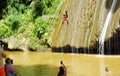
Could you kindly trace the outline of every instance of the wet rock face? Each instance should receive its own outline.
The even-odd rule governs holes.
[[[106,17],[109,11],[110,5],[111,7],[112,0],[108,1],[110,0],[66,0],[63,8],[65,9],[60,13],[63,14],[67,9],[68,15],[69,26],[66,22],[63,25],[62,23],[63,17],[59,17],[62,19],[59,19],[57,26],[53,32],[53,33],[50,38],[51,40],[49,42],[50,46],[54,48],[52,49],[57,49],[54,51],[59,51],[70,52],[68,51],[73,52],[94,53],[98,53],[98,45],[99,37],[106,19]],[[117,26],[120,25],[119,23],[120,15],[119,16],[120,9],[119,7],[120,1],[118,1],[114,12],[111,20],[108,27],[107,32],[105,39],[106,41],[110,41],[108,40],[113,37],[113,32],[114,32],[116,28],[120,28]],[[111,45],[110,43],[108,47],[108,43],[105,43],[106,48],[107,48]],[[66,50],[67,46],[68,44],[70,47],[70,49]]]

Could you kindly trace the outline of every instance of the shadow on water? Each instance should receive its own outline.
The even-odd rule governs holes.
[[[119,55],[120,53],[120,28],[116,29],[111,38],[107,39],[104,43],[105,44],[104,47],[104,54],[107,55]],[[70,46],[69,44],[65,46],[56,48],[57,47],[52,47],[52,51],[54,52],[58,52],[71,53],[77,53],[92,54],[99,54],[99,49],[98,51],[99,45],[98,47],[99,42],[97,40],[94,45],[95,46],[91,46],[88,48],[81,47],[77,48],[74,46]],[[61,51],[62,48],[63,51]],[[74,51],[71,50],[74,49]]]
[[[105,7],[109,10],[111,7],[113,0],[106,0]],[[120,1],[118,0],[117,1],[117,2],[114,12],[116,12],[120,6]]]
[[[23,66],[17,65],[15,65],[15,67],[17,71],[17,75],[20,76],[45,76],[49,75],[50,76],[56,76],[56,74],[58,71],[58,67],[56,67],[49,65],[31,65],[25,66],[21,65]]]

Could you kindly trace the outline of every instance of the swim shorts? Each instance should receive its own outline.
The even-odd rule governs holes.
[[[0,76],[6,76],[5,73],[5,72],[4,68],[0,68]]]

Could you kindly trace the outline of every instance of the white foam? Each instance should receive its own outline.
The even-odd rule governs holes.
[[[120,55],[96,55],[96,57],[105,57],[116,58],[120,58]]]

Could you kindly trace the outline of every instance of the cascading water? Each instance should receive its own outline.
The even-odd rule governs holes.
[[[63,10],[61,12],[60,16],[58,20],[58,23],[55,28],[55,31],[53,31],[51,36],[50,37],[49,43],[51,47],[53,52],[71,52],[78,53],[91,53],[98,54],[99,52],[97,52],[97,48],[99,48],[100,54],[101,53],[105,54],[104,53],[102,50],[101,52],[101,47],[103,46],[104,38],[106,30],[106,24],[108,28],[108,23],[112,27],[109,27],[108,29],[109,33],[106,34],[106,39],[110,40],[109,39],[114,35],[112,35],[117,25],[118,20],[119,10],[115,11],[113,17],[114,17],[113,20],[110,21],[110,19],[114,10],[116,3],[114,3],[119,1],[114,0],[116,2],[112,2],[115,4],[113,5],[112,3],[112,7],[110,6],[111,8],[109,12],[107,8],[109,6],[112,1],[112,0],[110,0],[110,2],[107,0],[65,0]],[[63,24],[62,25],[63,16],[62,16],[65,11],[69,12],[68,13],[68,19],[69,23],[67,26],[66,22]],[[101,34],[100,39],[99,37],[100,31],[103,27],[104,24],[104,28]],[[98,41],[101,46],[98,46]],[[105,53],[110,49],[110,48],[105,52]],[[117,2],[117,6],[118,8],[118,4]],[[106,47],[108,48],[108,44]],[[105,21],[106,19],[106,23]],[[111,44],[111,41],[110,42]]]
[[[109,12],[108,13],[106,20],[101,33],[99,41],[99,54],[102,54],[103,56],[104,52],[104,42],[107,29],[110,21],[115,8],[115,6],[117,2],[117,0],[113,0],[112,5]]]
[[[75,43],[74,42],[77,32],[76,28],[77,30],[77,25],[79,21],[80,17],[80,12],[81,11],[77,10],[76,13],[74,21],[74,25],[73,29],[74,27],[72,34],[71,44],[73,47]],[[79,8],[80,10],[79,6],[81,5],[81,1],[79,1],[77,7],[78,10]],[[75,48],[71,48],[72,53],[73,53],[77,50]]]

